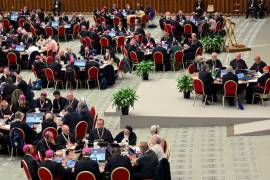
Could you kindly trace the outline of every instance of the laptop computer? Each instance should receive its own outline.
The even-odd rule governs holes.
[[[168,49],[168,44],[162,44],[162,47],[166,49],[167,51]]]
[[[25,46],[23,45],[16,45],[15,50],[21,52],[25,51]]]
[[[97,161],[106,161],[106,148],[93,148],[90,156],[91,159]]]
[[[13,21],[17,21],[18,17],[18,15],[16,14],[12,14],[10,17],[11,20]]]
[[[45,114],[42,113],[26,113],[26,123],[29,125],[37,124],[41,123],[43,119],[43,115]]]
[[[52,27],[57,28],[59,25],[60,24],[56,21],[52,21],[51,23]]]
[[[227,74],[226,70],[220,70],[220,75],[221,79],[225,74]]]
[[[85,67],[86,65],[86,61],[82,60],[75,60],[74,65],[78,66],[79,67]]]
[[[238,79],[242,80],[246,78],[245,77],[244,73],[238,73],[237,75]]]
[[[116,37],[116,32],[115,31],[111,31],[107,34],[112,37]]]

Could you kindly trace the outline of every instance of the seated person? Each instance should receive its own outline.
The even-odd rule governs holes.
[[[204,86],[204,90],[205,94],[209,97],[213,96],[214,101],[216,101],[217,100],[215,88],[213,86],[214,79],[213,78],[210,72],[209,72],[210,70],[208,65],[203,65],[202,67],[202,71],[199,72],[199,78],[203,83]],[[209,105],[208,100],[207,98],[206,101],[206,105]],[[205,98],[204,96],[203,99],[203,103],[205,99]]]
[[[146,34],[145,38],[143,38],[142,42],[144,45],[145,46],[156,46],[156,45],[155,41],[153,37],[151,37],[151,33],[150,32],[146,32]]]
[[[48,98],[47,97],[47,93],[44,91],[42,91],[40,95],[40,97],[35,100],[34,101],[34,107],[39,109],[39,111],[43,112],[47,112],[52,110],[52,103],[50,99]]]
[[[127,125],[124,130],[117,134],[115,138],[114,137],[114,141],[116,141],[118,143],[126,143],[126,142],[130,145],[136,145],[137,136],[136,135],[133,131],[132,127]]]
[[[54,138],[55,138],[52,132],[51,131],[47,131],[42,139],[40,139],[40,140],[37,144],[37,151],[39,151],[43,158],[44,156],[45,158],[45,154],[47,150],[51,150],[55,151],[56,150],[56,146]]]
[[[28,126],[24,120],[24,114],[18,111],[18,112],[15,113],[14,119],[10,125],[10,129],[17,128],[18,128],[22,129],[25,135],[25,143],[30,144],[32,144],[35,139],[36,134],[34,130]]]
[[[263,68],[268,65],[263,61],[262,61],[260,56],[258,55],[256,55],[254,64],[250,67],[250,70],[253,70],[257,72],[260,71],[258,72],[263,73]]]
[[[232,66],[234,70],[238,71],[236,70],[248,69],[246,63],[242,58],[241,60],[241,53],[237,53],[235,59],[234,59],[230,62],[230,66]]]
[[[68,91],[66,96],[67,102],[65,106],[65,108],[70,105],[72,106],[73,110],[76,110],[77,106],[79,101],[75,98],[72,91]]]
[[[108,129],[104,127],[104,120],[100,118],[97,121],[97,128],[94,129],[90,132],[89,137],[89,141],[91,142],[98,141],[102,141],[106,142],[111,143],[113,142],[113,138],[111,133]]]
[[[77,59],[77,57],[75,53],[73,53],[71,48],[67,48],[67,53],[65,55],[67,60],[76,59]]]
[[[25,114],[26,113],[30,110],[30,107],[27,101],[26,100],[25,96],[24,95],[20,95],[18,101],[14,104],[16,105],[12,106],[12,112],[15,113],[18,111],[19,111]]]
[[[60,91],[56,90],[53,93],[54,98],[53,103],[53,113],[57,114],[64,110],[65,106],[67,102],[66,98],[62,97],[60,93]]]
[[[54,117],[52,113],[51,112],[47,112],[45,115],[41,125],[42,125],[42,133],[46,128],[50,127],[54,127],[53,128],[57,129],[57,125],[55,121],[54,123]]]
[[[157,46],[153,49],[153,56],[155,52],[161,52],[163,55],[163,63],[165,67],[165,70],[170,70],[171,67],[167,51],[167,49],[165,49],[162,45],[160,41],[158,44],[157,42]]]
[[[38,170],[38,169],[40,166],[39,162],[33,157],[35,150],[34,151],[34,146],[30,144],[25,144],[23,148],[23,152],[25,153],[25,157],[24,155],[23,159],[26,163],[28,167],[30,174],[32,178],[32,180],[39,180],[38,173],[37,174]]]
[[[194,33],[192,33],[192,37],[190,38],[192,38],[191,45],[185,44],[184,45],[184,51],[183,49],[184,55],[184,62],[188,62],[186,61],[193,60],[195,58],[196,52],[198,48],[202,48],[202,44],[201,43],[197,38],[196,34]]]
[[[79,113],[75,110],[74,111],[73,107],[70,105],[66,107],[66,110],[67,112],[62,119],[63,123],[63,124],[67,125],[70,129],[70,132],[73,133],[75,132],[76,125],[81,121],[81,118]]]
[[[91,149],[87,147],[84,147],[82,151],[82,156],[76,163],[74,167],[74,179],[80,172],[85,171],[91,172],[95,175],[96,179],[100,179],[101,177],[101,176],[98,163],[90,158],[91,153]]]
[[[171,48],[170,49],[170,58],[174,60],[174,56],[177,51],[181,50],[180,42],[179,44],[178,41],[174,41],[172,44]]]
[[[258,80],[258,82],[256,86],[249,86],[247,90],[246,99],[248,104],[251,104],[252,102],[253,94],[256,93],[262,93],[264,92],[264,88],[267,81],[270,77],[270,72],[269,74],[270,69],[269,66],[265,66],[263,69],[263,74]],[[256,98],[255,100],[255,104],[257,102]]]
[[[149,179],[153,178],[154,175],[159,162],[158,159],[157,154],[156,156],[155,152],[150,149],[149,148],[147,142],[141,142],[140,145],[140,149],[142,156],[136,161],[135,166],[135,167],[133,175],[135,179]]]
[[[118,64],[120,60],[119,60],[118,56],[117,58],[116,56],[112,49],[108,48],[107,48],[105,53],[104,56],[104,62],[105,60],[107,64]]]
[[[0,118],[9,118],[11,116],[12,112],[10,108],[9,104],[6,100],[2,100],[4,101],[1,101],[0,106],[1,106],[0,111]]]
[[[128,156],[125,156],[121,155],[121,152],[120,147],[113,147],[112,150],[112,156],[108,161],[106,164],[105,168],[105,172],[109,172],[110,173],[115,169],[119,167],[123,167],[128,169],[131,174],[132,170],[132,166],[130,160]]]
[[[165,158],[164,150],[163,149],[161,145],[161,143],[162,139],[157,135],[153,135],[151,138],[151,145],[150,149],[154,151],[155,152],[157,156],[159,161],[163,158]]]
[[[222,68],[222,64],[220,60],[217,58],[218,54],[214,52],[211,54],[211,59],[207,60],[206,63],[207,64],[209,65],[210,69],[216,69],[214,70],[218,69],[221,69]]]
[[[74,138],[73,134],[70,134],[69,129],[70,128],[66,125],[64,125],[60,128],[62,129],[62,133],[58,135],[56,139],[56,143],[57,149],[66,149],[64,148],[72,146],[75,142],[75,136]]]
[[[46,150],[46,151],[45,155],[46,154],[45,158],[46,157],[44,161],[42,161],[40,167],[44,167],[48,169],[51,173],[53,177],[53,179],[58,179],[56,178],[65,179],[64,177],[67,176],[68,173],[67,172],[71,170],[69,168],[65,170],[65,169],[62,165],[62,164],[55,161],[54,156],[54,151],[52,150]]]
[[[203,61],[203,57],[199,55],[196,57],[195,58],[194,64],[193,62],[195,68],[195,72],[199,72],[202,71],[202,66],[206,63]]]
[[[78,104],[77,111],[79,112],[81,120],[84,121],[86,121],[88,125],[88,129],[87,131],[89,134],[92,129],[93,123],[93,118],[88,109],[88,107],[86,103],[82,101],[81,100]]]

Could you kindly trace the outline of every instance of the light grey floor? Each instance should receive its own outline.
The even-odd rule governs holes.
[[[246,137],[226,137],[226,127],[207,127],[203,128],[161,128],[161,136],[165,137],[170,143],[172,150],[170,161],[173,180],[269,180],[270,174],[269,168],[270,156],[270,136]],[[237,38],[240,42],[250,46],[258,46],[253,48],[251,52],[247,52],[243,53],[243,58],[247,60],[248,65],[251,65],[255,54],[259,53],[267,63],[270,63],[269,56],[270,37],[268,33],[270,29],[270,18],[262,20],[254,21],[239,18],[234,20],[237,25]],[[142,81],[133,74],[127,74],[128,79],[118,80],[115,86],[104,91],[100,91],[96,89],[86,90],[85,89],[74,91],[76,97],[86,97],[89,104],[95,106],[100,116],[103,116],[104,112],[110,104],[113,92],[123,87],[132,87],[137,88]],[[0,179],[18,180],[25,179],[24,173],[20,166],[19,159],[10,161],[8,157],[0,155]],[[112,131],[113,135],[120,131],[118,117],[105,117],[106,125]],[[168,72],[163,73],[155,73],[151,75],[156,79],[176,79],[180,73]],[[146,129],[134,129],[138,136],[138,141],[148,141],[150,137],[150,132],[148,128]],[[66,43],[61,43],[61,50],[71,46],[77,54],[79,47],[79,40]],[[149,30],[156,39],[160,39],[161,32],[159,28]],[[23,76],[26,80],[33,79],[31,72],[23,72]],[[219,57],[226,65],[228,54],[222,53]],[[53,89],[47,90],[51,97]],[[65,94],[64,89],[61,93]],[[268,107],[265,111],[269,111]]]

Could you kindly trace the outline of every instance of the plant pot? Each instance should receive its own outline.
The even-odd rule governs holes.
[[[183,93],[184,95],[185,100],[186,99],[190,99],[190,91],[184,91]]]
[[[149,76],[149,74],[148,73],[144,73],[142,77],[144,81],[145,80],[148,80]]]
[[[122,115],[128,115],[129,111],[129,106],[126,106],[121,108],[122,112]]]

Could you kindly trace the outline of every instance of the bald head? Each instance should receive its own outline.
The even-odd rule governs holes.
[[[261,60],[261,57],[258,55],[256,55],[255,58],[255,62],[256,64],[260,64]]]
[[[236,53],[236,60],[240,60],[241,58],[241,53],[237,52],[239,53]]]
[[[72,91],[68,91],[66,97],[68,101],[69,101],[73,100],[74,96]]]
[[[63,125],[62,128],[62,133],[67,136],[68,136],[70,131],[69,130],[69,126],[65,125]]]
[[[217,60],[217,58],[218,54],[215,52],[214,51],[211,55],[213,61]]]

